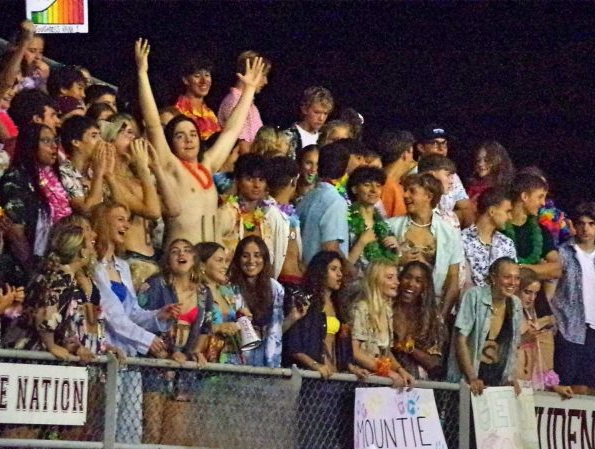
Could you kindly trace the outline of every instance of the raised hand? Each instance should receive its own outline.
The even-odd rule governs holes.
[[[148,72],[148,57],[150,53],[150,46],[147,39],[138,38],[135,43],[135,59],[137,67],[137,72]]]
[[[263,74],[265,66],[261,57],[257,57],[252,60],[248,59],[246,61],[246,67],[244,75],[238,73],[237,75],[240,81],[246,86],[250,86],[256,89],[260,84],[264,75]]]
[[[106,156],[106,167],[105,176],[110,176],[115,173],[116,152],[115,147],[111,144],[105,143],[105,142],[101,144],[104,147]]]
[[[149,158],[147,140],[140,138],[142,139],[136,139],[131,143],[130,152],[132,162],[136,168],[139,175],[140,175],[144,172],[148,172]]]
[[[99,142],[96,147],[93,157],[92,165],[93,169],[93,176],[100,177],[105,176],[108,161],[107,160],[107,148],[105,142]]]

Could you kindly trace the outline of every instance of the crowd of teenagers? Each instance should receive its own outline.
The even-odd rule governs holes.
[[[475,151],[473,176],[464,184],[448,154],[452,138],[444,127],[432,123],[415,133],[389,129],[376,136],[366,135],[362,116],[350,108],[329,121],[335,102],[326,87],[308,87],[303,93],[298,121],[287,130],[264,125],[254,98],[266,85],[272,62],[252,50],[238,56],[237,80],[215,113],[208,105],[212,64],[202,57],[186,60],[177,74],[183,87],[176,102],[158,109],[149,76],[150,45],[140,38],[129,55],[136,63],[140,114],[136,118],[118,109],[118,92],[108,85],[94,84],[87,69],[79,66],[51,67],[43,61],[44,40],[26,20],[0,67],[0,206],[0,280],[1,348],[46,350],[63,361],[77,355],[83,364],[108,351],[119,356],[168,358],[181,362],[242,364],[275,368],[296,365],[329,378],[334,372],[386,376],[398,387],[412,387],[418,379],[467,381],[475,395],[487,386],[532,384],[534,388],[554,390],[565,397],[592,392],[595,385],[595,203],[581,203],[570,216],[559,210],[548,197],[548,178],[538,167],[515,168],[505,148],[496,141],[484,141]],[[252,350],[244,350],[238,320],[247,316],[262,343]],[[188,399],[190,378],[181,378],[177,392],[180,401]],[[143,394],[143,386],[127,394]]]

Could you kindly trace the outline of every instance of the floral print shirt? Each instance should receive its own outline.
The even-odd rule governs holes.
[[[184,96],[180,96],[175,104],[175,108],[184,115],[192,119],[195,123],[199,130],[201,141],[205,141],[212,135],[217,132],[221,131],[221,127],[218,121],[218,119],[213,110],[203,103],[202,109],[194,109],[191,104],[188,98]]]
[[[59,269],[46,268],[43,272],[34,277],[28,287],[25,302],[26,307],[30,307],[34,317],[42,314],[42,319],[36,326],[37,331],[53,333],[56,344],[66,347],[83,345],[96,354],[101,352],[104,342],[103,319],[99,305],[99,293],[94,285],[89,299],[69,274]]]
[[[461,231],[462,244],[465,256],[466,271],[470,272],[471,282],[476,286],[487,286],[489,268],[494,261],[505,256],[517,260],[516,250],[514,243],[510,238],[499,232],[494,232],[492,243],[488,244],[483,243],[479,237],[476,225],[475,224]]]
[[[575,244],[573,240],[569,240],[563,244],[558,249],[563,272],[551,302],[552,311],[557,321],[557,324],[563,338],[569,342],[582,345],[585,344],[587,330],[585,310],[583,295],[583,274],[581,266],[576,254]]]

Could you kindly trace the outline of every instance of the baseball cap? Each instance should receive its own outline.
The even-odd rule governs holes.
[[[422,130],[420,137],[420,141],[425,142],[423,141],[428,141],[436,139],[449,139],[451,136],[446,131],[444,127],[435,123],[431,123],[433,124],[426,125]]]

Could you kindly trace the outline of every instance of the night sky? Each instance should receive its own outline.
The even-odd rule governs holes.
[[[139,35],[150,39],[152,46],[151,73],[159,98],[165,100],[175,91],[176,65],[185,53],[200,51],[215,60],[214,83],[208,102],[215,110],[234,79],[236,54],[247,49],[260,50],[274,62],[268,86],[257,99],[265,124],[289,126],[297,117],[297,103],[302,89],[313,84],[327,86],[334,94],[338,107],[354,107],[364,115],[369,137],[388,126],[416,131],[428,121],[440,122],[457,137],[449,155],[458,163],[463,179],[469,175],[472,150],[484,138],[497,138],[508,150],[519,167],[534,163],[547,171],[557,200],[568,208],[580,199],[594,198],[595,148],[594,114],[595,3],[496,3],[342,2],[252,1],[234,2],[90,0],[90,33],[86,35],[52,35],[46,37],[46,55],[61,62],[85,65],[97,77],[122,87],[124,95],[134,98],[133,41]],[[7,39],[25,14],[24,1],[0,0],[0,36]]]

